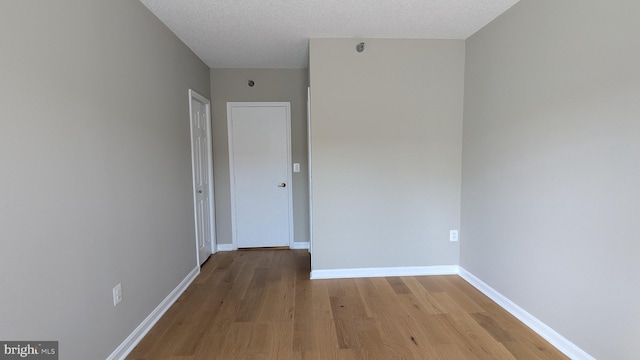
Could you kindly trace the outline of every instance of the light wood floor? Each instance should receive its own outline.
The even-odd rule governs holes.
[[[455,359],[568,359],[553,347],[458,276],[404,277],[327,280],[309,280],[310,258],[306,251],[284,250],[259,250],[216,253],[203,267],[201,274],[132,352],[127,359],[233,359],[237,360],[262,359],[330,360],[335,359]]]

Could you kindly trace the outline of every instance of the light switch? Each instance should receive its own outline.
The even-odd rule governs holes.
[[[295,173],[299,173],[300,171],[300,164],[298,163],[294,163],[293,166],[293,172]]]

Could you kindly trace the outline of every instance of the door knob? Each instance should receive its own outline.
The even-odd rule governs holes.
[[[283,188],[286,187],[286,183],[282,183],[277,186]]]

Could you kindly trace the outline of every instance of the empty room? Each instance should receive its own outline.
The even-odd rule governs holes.
[[[640,66],[640,2],[629,0],[433,0],[397,1],[119,0],[2,0],[0,8],[0,358],[119,359],[637,359],[640,352],[640,281]]]

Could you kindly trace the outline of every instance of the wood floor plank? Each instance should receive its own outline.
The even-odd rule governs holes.
[[[266,354],[268,354],[269,358],[278,359],[288,359],[293,358],[293,332],[294,330],[292,322],[276,322],[270,324],[268,331]]]
[[[248,347],[252,337],[252,334],[255,324],[251,322],[232,322],[226,335],[220,351],[221,355],[225,356],[244,353],[251,354]]]
[[[360,348],[358,335],[356,331],[354,319],[349,312],[353,309],[347,305],[348,303],[344,297],[330,297],[335,329],[340,349],[356,349]]]
[[[471,313],[472,318],[480,325],[490,334],[493,336],[496,341],[501,342],[510,342],[515,340],[508,331],[504,329],[497,323],[493,317],[486,313]]]
[[[330,280],[320,280],[311,282],[312,300],[311,306],[313,309],[313,313],[312,315],[314,319],[333,319],[327,284]]]
[[[386,280],[385,278],[373,278],[372,281],[378,292],[378,296],[370,297],[370,299],[375,301],[377,308],[374,312],[374,316],[388,319],[395,316],[400,316],[404,315],[404,310],[398,304],[397,299],[397,295],[391,286]]]
[[[420,322],[422,327],[422,330],[430,344],[435,348],[439,345],[452,344],[454,343],[454,338],[456,335],[456,331],[445,317],[444,313],[443,314],[429,315],[425,318],[420,318]]]
[[[356,318],[363,318],[367,316],[363,302],[363,299],[357,287],[356,282],[362,279],[341,279],[339,281],[341,286],[344,291],[344,297],[343,301],[345,306],[349,312],[350,316]]]
[[[314,321],[313,325],[316,330],[314,349],[314,353],[317,355],[318,359],[336,359],[340,357],[339,344],[337,339],[337,335],[335,331],[335,324],[333,319],[319,319]],[[352,350],[341,352],[344,354],[355,354]],[[343,359],[347,355],[342,355]]]
[[[235,321],[240,322],[250,322],[255,321],[265,298],[265,287],[267,276],[267,271],[263,268],[258,268],[253,271],[252,278],[245,294],[242,298],[236,317]]]
[[[212,295],[198,310],[194,312],[195,321],[189,323],[185,329],[185,333],[175,350],[174,355],[181,356],[194,356],[197,350],[199,345],[204,339],[211,324],[213,323],[219,312],[222,304]]]
[[[425,276],[423,277],[416,277],[416,278],[427,291],[431,293],[432,292],[444,292],[444,288],[443,290],[438,284],[436,277]]]
[[[469,313],[480,313],[484,311],[484,309],[467,296],[464,292],[461,291],[455,286],[451,283],[451,279],[460,277],[448,275],[444,276],[433,277],[433,281],[437,283],[446,293],[450,297],[465,311]]]
[[[461,311],[454,311],[445,315],[461,336],[453,338],[459,340],[459,345],[466,345],[478,359],[505,359],[516,360],[513,356],[502,344],[498,342],[479,325],[468,313]]]
[[[403,278],[397,277],[387,277],[386,279],[389,284],[392,288],[396,294],[410,294],[411,292],[407,286],[402,279]]]
[[[508,313],[458,276],[393,277],[325,280],[309,280],[310,260],[308,252],[295,250],[245,250],[211,255],[192,284],[132,351],[126,359],[165,360],[328,360],[395,359],[464,360],[491,359],[558,360],[566,357]]]
[[[421,282],[415,277],[409,277],[405,279],[405,283],[412,293],[420,302],[421,307],[429,314],[441,314],[445,313],[445,310],[439,307],[435,302],[433,298],[427,290],[423,287]]]
[[[354,320],[356,331],[358,335],[360,348],[356,350],[359,358],[368,359],[372,360],[377,359],[384,360],[389,359],[389,355],[383,343],[383,341],[377,327],[377,320],[370,318],[358,318]]]
[[[460,348],[453,344],[438,344],[433,346],[437,354],[439,359],[444,360],[471,360],[475,359],[473,358],[466,357],[460,349]]]
[[[358,289],[360,296],[362,305],[363,303],[363,310],[367,318],[368,317],[374,317],[374,313],[366,299],[378,296],[377,290],[371,279],[367,278],[362,278],[355,282]]]
[[[516,359],[521,360],[538,360],[542,358],[532,350],[526,345],[520,342],[513,341],[515,342],[506,342],[502,344],[513,354]]]
[[[397,296],[398,301],[397,305],[400,306],[404,313],[417,319],[428,317],[430,313],[421,300],[416,296],[412,293],[407,294],[402,294]]]
[[[311,281],[297,281],[295,289],[294,320],[293,350],[301,353],[311,351],[315,349],[314,342],[315,333],[314,320],[313,293]],[[330,312],[330,304],[329,309]]]
[[[203,337],[203,341],[199,346],[196,352],[196,358],[201,359],[205,359],[212,354],[217,354],[223,345],[227,334],[236,315],[239,304],[237,300],[225,298],[222,302],[220,312],[213,323]]]

